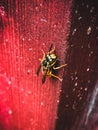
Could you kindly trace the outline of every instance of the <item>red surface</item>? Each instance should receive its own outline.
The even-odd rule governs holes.
[[[62,88],[58,110],[58,117],[56,125],[56,130],[95,130],[93,128],[98,126],[98,74],[98,7],[97,0],[74,0],[74,3],[71,14],[71,19],[70,34],[68,40],[69,47],[66,56],[66,61],[68,65],[67,71],[66,68],[64,74],[64,75],[61,89]]]
[[[69,31],[70,23],[70,11],[72,2],[69,0],[64,0],[60,1],[56,0],[45,1],[41,0],[41,1],[22,0],[20,1],[8,0],[8,3],[4,4],[1,0],[1,5],[5,6],[4,14],[2,16],[2,9],[0,5],[0,130],[41,130],[54,130],[55,125],[55,121],[57,117],[57,108],[59,101],[60,92],[61,88],[60,89],[61,84],[60,81],[47,78],[45,83],[46,84],[42,85],[42,75],[41,72],[38,78],[36,75],[36,71],[40,63],[38,59],[43,57],[42,48],[46,53],[49,49],[51,42],[56,48],[56,52],[59,58],[63,60],[65,56],[67,47],[67,39]],[[58,74],[61,78],[63,74],[63,69],[61,69]]]

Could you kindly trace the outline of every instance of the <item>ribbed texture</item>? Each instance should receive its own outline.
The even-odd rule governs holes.
[[[46,81],[44,85],[42,85],[42,74],[41,71],[39,77],[35,76],[38,67],[40,63],[39,58],[42,58],[43,55],[42,50],[48,52],[51,42],[56,49],[56,53],[61,60],[65,61],[65,55],[67,47],[67,40],[69,31],[70,21],[70,12],[72,1],[68,0],[49,0],[51,1],[45,0],[16,0],[8,0],[8,3],[1,1],[1,5],[3,5],[4,9],[4,13],[3,17],[0,13],[0,24],[1,22],[0,29],[0,130],[54,130],[55,126],[55,121],[57,117],[57,107],[59,102],[60,90],[61,83],[57,80],[50,78],[46,78]],[[64,68],[58,71],[58,75],[62,78]],[[61,64],[65,64],[62,61]]]

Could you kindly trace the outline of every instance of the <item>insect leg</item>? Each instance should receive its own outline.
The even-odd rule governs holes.
[[[62,79],[55,75],[51,73],[48,75],[56,78],[60,80],[61,82],[62,80]]]
[[[45,53],[43,49],[42,48],[43,56],[44,57],[45,57]]]
[[[55,48],[53,49],[48,53],[51,54],[55,51]]]
[[[58,67],[53,67],[54,70],[56,70],[61,68],[67,66],[67,64],[63,64],[65,65],[62,65]]]

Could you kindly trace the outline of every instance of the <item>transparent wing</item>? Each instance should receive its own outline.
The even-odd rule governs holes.
[[[42,84],[44,84],[46,79],[46,75],[43,75],[42,80]]]

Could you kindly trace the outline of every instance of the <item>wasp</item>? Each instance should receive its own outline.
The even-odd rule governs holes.
[[[63,64],[63,65],[56,67],[55,67],[58,60],[59,60],[56,54],[55,53],[55,49],[56,48],[52,49],[53,45],[52,43],[47,54],[45,54],[44,50],[43,53],[43,58],[41,59],[39,59],[41,63],[40,64],[37,70],[37,77],[39,75],[40,69],[42,69],[42,73],[43,75],[42,80],[42,84],[45,83],[46,77],[47,76],[56,78],[60,80],[61,82],[62,80],[62,79],[54,74],[52,73],[55,71],[65,66],[67,66],[67,64]]]

